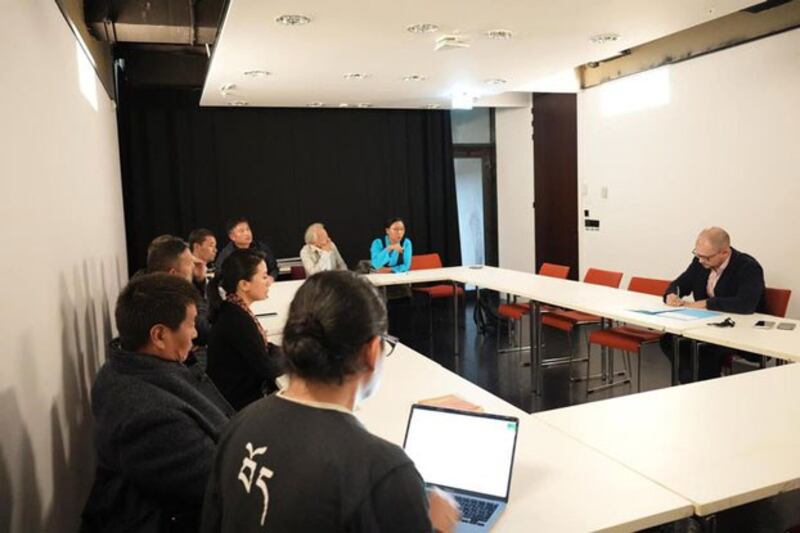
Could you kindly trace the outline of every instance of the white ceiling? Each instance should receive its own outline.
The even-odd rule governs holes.
[[[554,78],[569,85],[575,81],[563,73],[586,62],[607,58],[623,50],[759,3],[750,0],[288,0],[232,0],[213,54],[200,104],[206,106],[222,106],[241,99],[251,106],[280,107],[304,107],[311,102],[322,102],[328,107],[366,103],[378,108],[421,108],[433,103],[448,109],[454,91],[467,91],[478,98],[476,105],[497,100],[491,96],[513,91],[532,92],[546,85],[552,88]],[[471,42],[470,48],[434,52],[435,38],[457,32]],[[282,14],[302,14],[311,17],[311,24],[289,28],[274,21]],[[439,24],[440,31],[430,34],[410,34],[405,27],[417,23]],[[597,45],[589,41],[591,35],[612,32],[622,37],[615,43]],[[498,28],[510,30],[515,34],[511,40],[491,40],[484,32]],[[245,70],[269,70],[270,77],[252,78],[244,75]],[[402,78],[413,73],[427,77],[423,82],[404,82]],[[365,80],[344,79],[344,74],[354,72],[369,74]],[[489,86],[484,80],[496,78],[508,80],[503,86]],[[237,85],[226,97],[220,90],[225,83]]]

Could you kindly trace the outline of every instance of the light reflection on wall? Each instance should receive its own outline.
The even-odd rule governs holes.
[[[98,109],[98,96],[96,76],[94,69],[85,52],[78,41],[76,43],[76,55],[78,71],[79,85],[81,92],[86,100],[96,112]]]
[[[668,66],[659,68],[606,83],[599,87],[601,91],[601,112],[603,116],[610,117],[668,105],[671,99],[670,72]]]

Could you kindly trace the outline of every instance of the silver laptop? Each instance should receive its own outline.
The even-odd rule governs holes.
[[[412,405],[404,442],[404,449],[422,476],[428,488],[437,487],[453,495],[461,506],[462,519],[455,531],[460,532],[487,531],[496,521],[508,502],[509,491],[519,424],[518,418],[491,414],[467,412],[431,406]]]

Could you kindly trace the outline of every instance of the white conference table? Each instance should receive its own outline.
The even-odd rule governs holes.
[[[800,487],[800,431],[796,423],[800,418],[800,402],[795,401],[796,384],[800,382],[800,365],[790,365],[531,415],[526,414],[408,348],[398,346],[398,353],[389,358],[382,390],[358,412],[368,428],[391,441],[401,443],[410,404],[419,399],[455,393],[496,413],[516,415],[526,422],[521,425],[518,464],[512,488],[512,504],[497,527],[510,530],[533,523],[543,530],[637,529],[686,517],[687,510],[663,494],[640,502],[639,491],[650,492],[636,480],[640,474],[690,501],[696,514],[703,516]],[[630,320],[625,319],[630,309],[658,305],[659,298],[573,282],[552,283],[543,277],[488,268],[480,269],[455,268],[427,272],[424,276],[377,274],[380,285],[449,280],[481,286],[595,314],[609,313],[614,319],[676,333],[691,339],[791,359],[797,354],[797,331],[754,330],[749,323],[761,319],[780,320],[762,315],[734,316],[736,328],[715,328],[702,323],[673,321],[634,313]],[[302,281],[274,283],[268,300],[254,305],[254,311],[273,311],[278,315],[259,319],[274,333],[282,331],[291,299]],[[609,306],[604,310],[581,301],[584,296],[604,301]],[[626,476],[597,458],[599,454],[634,476]],[[541,428],[544,422],[565,433],[563,438]],[[570,285],[587,289],[571,292]]]
[[[552,531],[633,531],[689,517],[693,512],[689,502],[586,446],[535,419],[530,415],[453,373],[401,343],[387,360],[381,387],[356,413],[370,431],[401,446],[411,404],[418,400],[454,394],[483,407],[488,412],[519,417],[520,427],[509,505],[493,530],[514,532],[523,530]],[[272,284],[268,299],[253,305],[254,314],[277,313],[259,319],[275,342],[279,342],[292,298],[303,281],[288,281]],[[442,277],[431,279],[426,277],[425,281],[442,281]]]
[[[692,502],[696,515],[712,518],[714,513],[795,489],[800,487],[800,404],[797,400],[800,365],[785,365],[764,370],[539,413],[532,416],[558,429]]]
[[[738,350],[756,353],[786,361],[800,362],[800,321],[761,314],[744,315],[734,314],[725,314],[721,319],[729,317],[737,324],[733,327],[721,328],[704,324],[690,328],[683,332],[683,336],[694,341],[709,343]],[[754,327],[755,323],[760,320],[775,322],[771,329],[758,329]],[[775,326],[783,321],[795,324],[795,330],[780,330]]]
[[[458,281],[526,298],[532,301],[530,326],[531,344],[531,373],[533,392],[541,391],[543,374],[541,370],[542,360],[539,330],[535,325],[540,323],[540,309],[543,304],[574,310],[599,316],[610,321],[616,321],[652,329],[659,332],[682,335],[684,331],[705,324],[703,320],[682,321],[661,316],[635,312],[634,309],[651,309],[664,306],[660,297],[621,289],[485,266],[479,269],[465,267],[453,274]],[[678,343],[675,342],[672,383],[677,385],[678,371]]]
[[[651,309],[664,305],[659,297],[625,290],[486,266],[478,268],[466,267],[453,267],[411,271],[399,274],[371,274],[366,276],[375,286],[384,287],[392,285],[437,282],[469,284],[530,299],[532,303],[530,327],[532,343],[531,366],[532,389],[536,392],[540,391],[542,378],[541,366],[542,360],[538,325],[541,303],[596,315],[604,318],[681,336],[690,340],[711,343],[791,361],[800,360],[800,323],[794,331],[767,330],[760,331],[750,327],[757,320],[786,321],[766,315],[729,315],[738,323],[736,328],[720,328],[708,326],[709,322],[721,320],[725,317],[687,321],[671,319],[663,316],[638,313],[633,309]],[[258,318],[269,333],[281,334],[291,297],[303,281],[286,281],[273,284],[270,289],[270,299],[253,305],[256,314],[273,312],[277,315]],[[673,384],[677,384],[679,342],[674,342]],[[458,354],[457,337],[457,300],[454,299],[454,332],[455,350]],[[695,342],[693,348],[693,369],[696,376],[698,351]]]
[[[545,532],[632,531],[655,526],[691,516],[692,508],[688,501],[518,409],[400,343],[386,361],[381,388],[355,412],[358,417],[371,432],[401,446],[411,405],[418,400],[454,394],[481,406],[488,412],[519,417],[520,425],[509,503],[493,530],[500,532],[538,531]]]

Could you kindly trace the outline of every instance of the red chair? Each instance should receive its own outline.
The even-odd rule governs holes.
[[[641,350],[644,345],[656,342],[661,338],[661,333],[646,329],[632,326],[621,326],[593,331],[588,338],[587,359],[587,371],[585,375],[589,376],[589,367],[591,355],[591,345],[596,344],[611,350],[611,357],[615,356],[613,350],[619,349],[624,352],[628,378],[622,381],[608,383],[592,389],[589,388],[587,378],[587,394],[624,383],[630,381],[631,369],[630,355],[634,353],[639,357],[637,369],[637,391],[641,391]],[[661,297],[666,291],[671,281],[658,279],[636,277],[632,277],[627,290]]]
[[[765,290],[765,314],[771,315],[776,317],[785,318],[792,292],[788,289],[767,288]],[[739,355],[734,353],[726,357],[723,367],[723,374],[733,374],[733,359]],[[767,357],[760,357],[759,366],[763,369],[766,365]]]
[[[541,317],[540,326],[545,326],[560,330],[566,333],[570,351],[568,358],[560,357],[541,361],[542,366],[552,366],[566,363],[570,364],[570,380],[576,380],[572,376],[572,362],[580,362],[584,359],[574,360],[574,352],[572,340],[572,331],[577,327],[600,324],[601,317],[572,310],[552,310]],[[584,283],[607,286],[614,288],[618,288],[624,273],[597,269],[589,268],[584,278]]]
[[[768,315],[776,316],[782,318],[786,318],[786,312],[789,308],[789,301],[792,297],[792,291],[789,289],[775,289],[768,287],[764,291],[764,298],[766,301],[766,311]]]
[[[465,293],[463,288],[454,285],[443,284],[421,287],[413,287],[415,293],[427,295],[428,299],[429,317],[430,344],[431,354],[433,354],[433,331],[432,308],[433,300],[456,297],[463,297]],[[430,253],[432,254],[413,255],[411,261],[410,270],[419,270],[441,268],[443,267],[441,259],[438,253]]]
[[[290,266],[290,278],[293,280],[299,280],[306,279],[307,275],[305,270],[303,266]]]
[[[530,313],[530,303],[513,303],[501,304],[498,308],[498,314],[508,322],[508,335],[510,343],[512,336],[512,324],[516,329],[516,323],[522,320],[522,317]],[[543,263],[540,267],[538,274],[541,275],[561,279],[567,279],[570,270],[570,266],[547,263]],[[542,313],[550,312],[555,308],[547,307],[541,310]],[[521,328],[519,328],[520,344],[521,345]],[[499,347],[499,331],[498,333],[498,349]],[[521,346],[517,349],[525,349]]]

